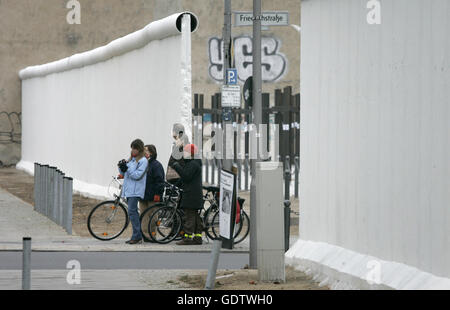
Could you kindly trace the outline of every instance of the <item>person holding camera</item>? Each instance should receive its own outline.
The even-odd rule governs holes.
[[[119,170],[124,178],[122,195],[127,201],[130,220],[132,224],[133,233],[131,239],[126,242],[128,244],[135,244],[142,243],[142,236],[138,208],[138,202],[140,199],[144,199],[146,183],[146,177],[148,164],[148,160],[144,155],[144,144],[141,139],[136,139],[131,144],[131,155],[128,161],[122,159],[118,164]]]

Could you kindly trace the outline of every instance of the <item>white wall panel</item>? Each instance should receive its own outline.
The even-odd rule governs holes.
[[[103,47],[49,64],[28,68],[20,72],[22,83],[23,128],[22,133],[22,158],[18,167],[32,172],[34,162],[53,165],[59,168],[74,179],[74,189],[91,196],[105,196],[107,187],[113,175],[117,174],[117,161],[123,158],[128,158],[131,142],[138,137],[148,144],[154,144],[158,151],[158,158],[165,167],[168,161],[173,140],[171,132],[173,123],[178,122],[188,123],[181,114],[182,104],[192,104],[183,99],[186,95],[183,85],[183,78],[191,78],[182,72],[182,61],[190,65],[190,49],[185,51],[188,55],[182,55],[182,35],[176,27],[176,21],[180,14],[175,14],[162,20],[151,23],[146,28],[112,42]]]
[[[366,20],[368,11],[365,0],[302,0],[301,91],[302,95],[301,132],[300,238],[334,245],[367,255],[412,266],[441,277],[450,277],[450,124],[450,0],[382,0],[381,25],[369,25]]]

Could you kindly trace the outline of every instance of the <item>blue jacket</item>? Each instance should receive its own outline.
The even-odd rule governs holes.
[[[145,194],[146,180],[146,172],[148,161],[144,156],[137,163],[135,157],[131,161],[127,163],[128,168],[124,175],[123,189],[122,193],[122,197],[128,198],[131,197],[138,197],[143,199]],[[119,170],[120,173],[124,173]]]

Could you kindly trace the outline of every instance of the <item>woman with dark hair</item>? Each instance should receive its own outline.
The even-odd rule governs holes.
[[[139,206],[140,214],[143,214],[147,208],[152,207],[155,203],[159,202],[162,195],[164,191],[164,185],[165,175],[163,167],[157,159],[157,151],[155,145],[145,145],[145,156],[148,160],[148,165],[146,183],[144,199],[139,202]],[[149,211],[143,219],[141,224],[142,228],[142,232],[147,240],[151,240],[149,235],[147,238],[148,230],[148,222],[153,212]]]
[[[148,162],[144,155],[144,144],[141,139],[136,139],[131,144],[131,155],[128,161],[123,160],[118,163],[120,173],[124,176],[122,196],[127,199],[128,208],[130,220],[132,224],[133,232],[131,239],[125,242],[129,244],[136,244],[142,242],[142,237],[141,228],[138,210],[138,203],[139,199],[143,199],[145,194],[146,175],[148,164]]]

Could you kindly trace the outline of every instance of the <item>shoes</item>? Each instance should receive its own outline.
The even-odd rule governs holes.
[[[142,243],[142,239],[138,239],[140,240],[130,240],[126,241],[126,244],[134,245],[135,244],[140,244]]]
[[[182,240],[177,242],[176,244],[179,245],[193,245],[195,244],[193,239],[189,238],[183,238]]]
[[[194,237],[193,240],[193,244],[198,245],[202,245],[203,242],[201,237]]]

